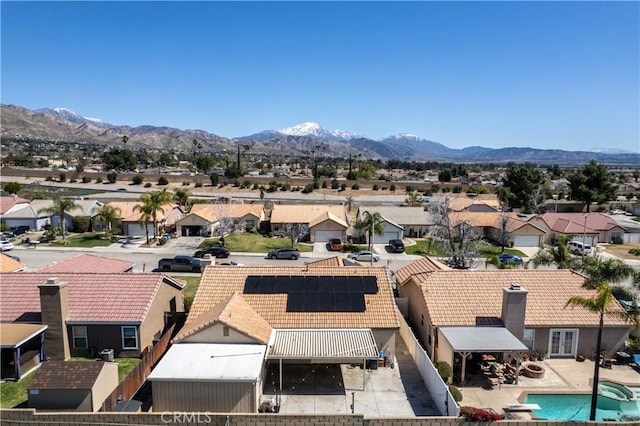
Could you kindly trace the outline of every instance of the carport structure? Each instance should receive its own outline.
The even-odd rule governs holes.
[[[267,354],[267,361],[279,362],[279,387],[281,392],[283,388],[283,362],[291,363],[318,364],[342,364],[363,363],[364,368],[369,360],[377,362],[379,355],[372,329],[278,329],[273,332],[270,344],[270,348]],[[366,370],[363,368],[363,384]]]
[[[440,336],[444,338],[445,344],[451,352],[450,362],[453,366],[453,354],[458,353],[462,356],[461,375],[460,374],[461,382],[465,382],[466,358],[473,353],[485,353],[514,352],[517,354],[516,359],[519,359],[520,353],[528,351],[528,348],[515,336],[510,331],[503,327],[439,327]],[[447,360],[444,354],[439,353],[438,358],[442,360]]]

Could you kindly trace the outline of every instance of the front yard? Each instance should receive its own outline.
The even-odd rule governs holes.
[[[232,252],[250,252],[257,253],[264,252],[265,254],[272,249],[287,247],[291,247],[291,239],[284,237],[268,237],[258,233],[250,232],[236,232],[225,237],[225,247]],[[198,248],[200,249],[206,248],[219,244],[219,238],[205,239]],[[298,243],[293,245],[303,252],[310,252],[314,249],[312,244]]]

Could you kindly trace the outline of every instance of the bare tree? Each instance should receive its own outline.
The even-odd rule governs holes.
[[[541,208],[540,208],[545,200],[547,199],[547,192],[543,185],[538,185],[530,195],[528,201],[530,210],[536,213],[542,213]]]
[[[285,233],[291,240],[291,246],[294,246],[295,242],[300,238],[308,235],[310,230],[308,224],[298,223],[285,223],[282,228]]]
[[[504,250],[508,243],[511,236],[511,232],[509,231],[509,227],[511,219],[509,216],[505,215],[505,211],[502,211],[498,219],[498,232],[497,239],[501,246],[501,253],[504,253]]]
[[[470,217],[464,214],[448,211],[449,199],[445,198],[442,202],[438,202],[430,204],[430,210],[434,220],[434,224],[430,230],[432,237],[442,242],[445,250],[448,252],[449,259],[447,263],[452,267],[459,269],[467,269],[477,266],[477,247],[482,237],[482,233]]]

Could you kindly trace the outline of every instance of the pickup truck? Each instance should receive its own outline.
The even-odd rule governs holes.
[[[179,272],[194,272],[199,273],[203,270],[199,259],[195,258],[191,256],[186,256],[180,255],[173,258],[164,258],[159,260],[158,265],[158,269],[164,271]]]

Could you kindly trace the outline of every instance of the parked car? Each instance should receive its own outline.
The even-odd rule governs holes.
[[[391,239],[393,240],[389,240],[389,245],[391,249],[391,251],[396,253],[400,253],[404,252],[405,248],[403,241],[399,239]]]
[[[511,262],[518,263],[522,263],[523,259],[519,256],[505,253],[505,254],[500,255],[498,258],[499,262],[504,263]]]
[[[11,236],[17,236],[25,233],[29,231],[30,227],[25,225],[21,225],[23,226],[12,227],[6,230],[5,232],[11,234],[13,235]]]
[[[202,271],[202,267],[200,261],[195,257],[179,255],[172,258],[164,258],[159,260],[158,265],[158,269],[164,271],[179,272],[177,271],[188,272],[194,272],[199,273]]]
[[[218,265],[223,266],[244,266],[244,265],[235,261],[232,260],[228,262],[219,263]]]
[[[14,249],[14,244],[8,241],[0,241],[0,252],[8,251]]]
[[[341,240],[339,239],[330,239],[329,242],[329,246],[331,251],[339,251],[343,250],[343,244]]]
[[[571,253],[577,255],[586,255],[590,254],[592,250],[591,246],[581,241],[571,241],[567,244]]]
[[[355,253],[351,253],[347,256],[349,259],[366,262],[370,262],[373,258],[374,263],[375,262],[379,261],[380,257],[379,255],[375,254],[370,251],[360,251]]]
[[[210,254],[212,257],[221,258],[227,258],[230,254],[229,250],[223,247],[218,246],[214,246],[203,250],[199,250],[195,252],[194,257],[199,258],[203,258],[206,254]]]
[[[297,248],[291,247],[281,248],[272,250],[266,255],[270,259],[286,259],[297,260],[300,256],[300,252]]]

